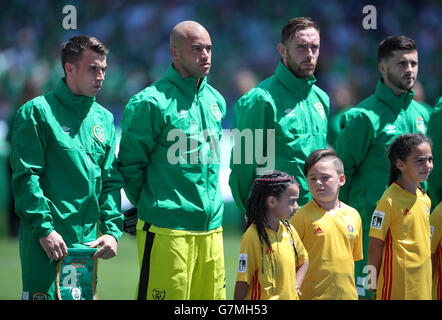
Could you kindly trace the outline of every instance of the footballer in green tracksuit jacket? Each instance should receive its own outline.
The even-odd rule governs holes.
[[[172,61],[163,77],[140,92],[131,97],[124,110],[121,123],[122,133],[117,163],[125,180],[125,190],[128,198],[138,211],[137,240],[140,268],[140,276],[136,295],[138,300],[153,299],[179,300],[208,299],[225,299],[225,276],[222,234],[222,223],[224,206],[219,180],[219,142],[222,132],[221,124],[226,112],[225,100],[218,91],[208,84],[207,79],[211,66],[212,44],[208,31],[197,21],[182,21],[173,27],[170,33],[170,50]]]
[[[132,97],[125,108],[121,122],[122,134],[118,159],[118,165],[125,179],[125,191],[128,198],[138,211],[137,237],[140,267],[140,277],[137,290],[137,300],[152,299],[225,299],[225,278],[222,227],[224,204],[218,178],[219,174],[219,143],[222,132],[221,123],[225,116],[226,106],[225,100],[213,87],[208,84],[206,76],[198,78],[192,75],[183,78],[171,63],[164,77]]]
[[[371,218],[377,202],[381,197],[388,185],[390,173],[389,162],[387,156],[388,148],[394,139],[401,135],[408,133],[419,133],[426,134],[426,125],[429,119],[428,111],[424,106],[413,100],[414,94],[412,90],[405,92],[397,97],[389,87],[379,80],[374,94],[370,96],[343,114],[340,120],[341,131],[339,133],[334,146],[337,153],[344,163],[346,182],[340,191],[340,200],[355,208],[361,215],[363,229],[364,259],[355,264],[358,294],[362,297],[369,295],[368,290],[363,290],[362,278],[367,276],[367,270],[363,271],[366,263],[369,238],[368,234]]]
[[[113,115],[95,101],[95,97],[79,96],[73,94],[63,79],[59,83],[55,90],[29,101],[19,109],[14,120],[10,161],[13,170],[12,185],[17,214],[21,220],[19,237],[24,299],[55,299],[55,285],[56,261],[50,260],[38,240],[55,230],[61,235],[68,248],[80,247],[87,242],[94,241],[97,236],[97,221],[100,221],[100,232],[111,235],[118,241],[122,234],[123,215],[120,210],[120,191],[123,185],[123,179],[116,166],[115,157],[115,145],[116,141]]]
[[[118,159],[119,168],[125,179],[125,191],[128,198],[138,209],[138,217],[145,222],[163,228],[193,231],[209,231],[221,227],[223,212],[223,200],[218,179],[219,166],[218,151],[222,130],[221,123],[225,116],[226,106],[224,98],[208,83],[206,77],[202,78],[198,90],[194,76],[182,79],[171,63],[164,77],[132,97],[125,108],[121,122],[122,134]]]
[[[442,128],[442,97],[440,97],[433,110],[431,114],[428,126],[428,135],[432,140],[433,146],[432,144],[433,162],[434,164],[432,173],[430,175],[428,181],[428,192],[431,199],[433,208],[437,206],[442,199]]]
[[[248,198],[254,178],[261,173],[257,171],[258,167],[261,171],[274,170],[280,170],[294,176],[300,185],[300,193],[298,202],[300,206],[306,204],[311,198],[309,193],[306,179],[303,174],[303,164],[312,151],[326,147],[329,107],[329,96],[315,84],[316,80],[313,74],[305,78],[296,77],[281,60],[274,74],[259,84],[239,99],[236,105],[236,124],[237,134],[247,135],[247,130],[253,134],[253,141],[244,139],[240,144],[235,143],[232,152],[230,164],[231,171],[229,182],[234,199],[239,208],[245,213],[245,203]],[[247,160],[247,155],[254,155],[252,161]],[[251,151],[245,152],[253,144]],[[266,159],[258,159],[262,154]]]

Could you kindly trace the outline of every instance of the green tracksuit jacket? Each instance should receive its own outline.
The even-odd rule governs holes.
[[[253,181],[258,172],[256,168],[266,168],[262,171],[271,169],[284,171],[294,176],[300,184],[300,196],[298,201],[299,205],[306,204],[311,198],[303,172],[304,162],[312,151],[326,147],[329,107],[329,98],[327,94],[313,83],[317,82],[313,75],[307,78],[296,78],[283,63],[279,62],[274,74],[259,84],[239,99],[236,105],[236,130],[245,135],[248,128],[253,134],[253,141],[242,140],[241,144],[234,144],[231,157],[229,184],[236,203],[241,210],[245,213],[245,203],[249,195]],[[271,136],[274,132],[274,150],[269,146],[267,138]],[[252,162],[246,159],[250,153],[254,155]],[[267,157],[267,162],[259,158],[261,153]],[[247,151],[251,143],[254,147],[253,152]],[[235,153],[241,155],[240,161],[235,157]],[[259,138],[262,130],[264,139]],[[261,144],[264,152],[260,152]]]
[[[55,265],[49,261],[38,240],[47,235],[54,229],[62,236],[68,247],[74,247],[79,244],[97,239],[97,222],[100,221],[100,229],[103,234],[110,234],[118,240],[122,234],[122,224],[123,218],[120,208],[120,190],[123,185],[123,180],[116,166],[115,157],[115,130],[112,114],[89,97],[74,95],[62,79],[55,90],[32,100],[23,105],[18,111],[14,120],[10,161],[13,171],[12,186],[16,212],[21,217],[20,244],[24,291],[40,290],[44,293],[55,273]]]
[[[440,201],[442,201],[442,96],[436,105],[433,110],[431,114],[428,126],[428,135],[432,140],[433,144],[432,147],[432,151],[434,160],[434,164],[433,170],[429,177],[428,182],[428,192],[432,202],[432,208],[435,208]]]
[[[388,157],[388,148],[395,138],[406,133],[421,133],[426,134],[426,125],[429,119],[429,115],[427,109],[413,99],[414,95],[413,91],[397,96],[380,80],[377,85],[375,93],[344,113],[340,121],[341,130],[338,135],[335,145],[335,150],[344,163],[346,178],[346,183],[340,191],[340,199],[358,210],[362,219],[363,229],[368,230],[370,225],[371,216],[376,205],[388,185],[390,175]]]
[[[118,159],[119,168],[125,179],[125,191],[128,198],[138,210],[138,215],[141,220],[159,227],[182,230],[201,231],[212,230],[221,226],[224,205],[218,180],[219,166],[219,142],[222,132],[221,123],[225,115],[226,107],[224,98],[203,78],[198,89],[194,76],[182,79],[171,63],[168,69],[166,75],[131,98],[125,108],[121,122],[122,134]]]

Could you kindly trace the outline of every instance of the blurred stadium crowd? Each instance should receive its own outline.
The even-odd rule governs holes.
[[[276,47],[280,39],[280,31],[286,21],[295,16],[311,16],[321,27],[321,45],[318,69],[315,74],[319,84],[331,97],[331,115],[343,108],[357,103],[372,93],[379,77],[377,69],[377,45],[385,36],[404,34],[416,40],[419,52],[419,79],[425,95],[417,97],[432,106],[441,93],[442,55],[442,25],[439,20],[442,15],[442,4],[440,0],[428,1],[357,1],[345,2],[336,0],[322,1],[299,1],[281,0],[275,1],[195,0],[127,1],[116,0],[102,1],[57,1],[45,0],[37,1],[15,0],[0,3],[0,120],[4,134],[6,121],[15,109],[26,101],[42,93],[53,89],[62,74],[60,59],[60,44],[76,34],[86,34],[98,37],[109,47],[108,68],[104,84],[97,101],[114,113],[118,126],[122,111],[130,96],[134,94],[163,75],[170,61],[168,36],[172,27],[181,20],[196,20],[205,26],[211,35],[213,44],[212,70],[208,80],[225,96],[229,110],[223,127],[230,129],[233,125],[233,106],[236,100],[258,82],[271,75],[276,67],[279,57]],[[377,30],[365,30],[362,25],[363,7],[368,4],[374,5],[377,11]],[[77,30],[65,30],[62,25],[64,5],[73,4],[77,11]]]

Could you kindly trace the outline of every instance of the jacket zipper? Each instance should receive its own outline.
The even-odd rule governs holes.
[[[209,179],[210,163],[207,163],[206,168],[206,192],[208,201],[209,209],[208,207],[209,213],[208,217],[207,215],[205,230],[207,231],[209,228],[209,222],[212,217],[213,214],[212,201],[210,197],[209,188]],[[208,124],[207,126],[207,121],[202,105],[200,104],[198,88],[197,91],[197,98],[196,100],[198,108],[199,106],[200,112],[202,130],[199,134],[203,134],[203,133],[205,126],[207,130]],[[204,136],[203,137],[203,141],[205,141]]]
[[[81,227],[81,231],[79,239],[79,242],[82,243],[84,242],[84,235],[85,223],[87,212],[89,205],[89,200],[93,194],[93,187],[94,183],[93,170],[91,170],[93,165],[89,157],[90,157],[86,146],[92,144],[90,135],[86,134],[84,138],[84,130],[90,127],[89,122],[90,122],[87,116],[86,116],[83,122],[83,124],[80,128],[79,132],[80,136],[81,148],[87,163],[88,175],[89,180],[88,187],[88,196],[87,201],[83,209],[86,209],[83,214],[80,227]]]

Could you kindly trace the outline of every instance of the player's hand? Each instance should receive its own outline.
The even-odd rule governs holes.
[[[296,291],[299,297],[303,295],[302,294],[299,287],[296,285]]]
[[[57,261],[66,257],[67,255],[67,248],[66,244],[60,234],[53,230],[50,234],[45,237],[40,238],[39,241],[49,259],[52,259]]]
[[[109,259],[116,256],[117,254],[117,241],[112,235],[106,234],[93,241],[84,244],[89,245],[90,248],[99,248],[97,251],[91,258],[92,259],[100,258],[105,259]]]
[[[372,294],[371,300],[376,300],[376,289],[370,289],[370,290]]]

